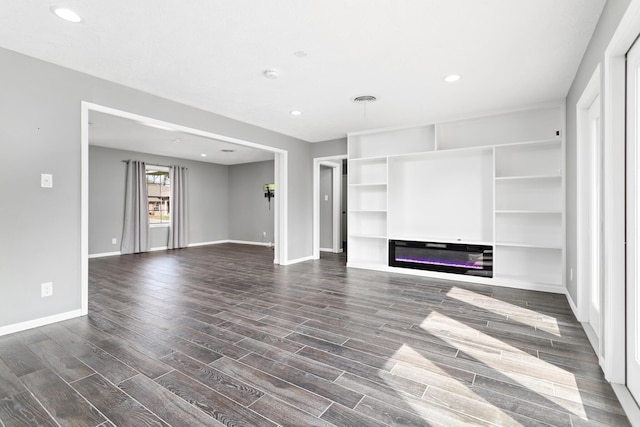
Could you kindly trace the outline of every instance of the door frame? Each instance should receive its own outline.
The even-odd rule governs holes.
[[[604,191],[604,275],[603,328],[604,352],[602,366],[606,379],[611,382],[614,390],[627,415],[632,423],[640,424],[640,408],[631,395],[626,386],[626,240],[625,230],[626,174],[625,168],[626,162],[626,54],[636,39],[640,25],[640,0],[632,0],[605,50],[603,81],[604,87],[601,99],[603,105]]]
[[[592,206],[591,192],[592,164],[592,147],[590,143],[590,128],[589,111],[594,101],[600,96],[601,68],[599,63],[576,105],[577,138],[577,261],[576,276],[569,279],[577,281],[577,303],[576,318],[587,327],[590,319],[591,287],[593,280],[591,272],[591,266],[594,261],[599,262],[601,270],[603,264],[601,255],[596,261],[592,259],[592,248],[593,242],[590,237],[594,232],[590,213]],[[585,328],[586,333],[600,361],[602,353],[602,309],[600,315],[600,331],[595,331]],[[599,159],[595,159],[602,166],[602,130],[601,128]],[[601,201],[602,191],[602,184],[599,189]],[[602,111],[602,101],[599,107]],[[589,282],[583,279],[589,277]],[[599,286],[602,288],[602,281]],[[584,196],[589,193],[589,197]]]
[[[313,159],[313,255],[313,259],[320,259],[320,205],[319,201],[320,195],[320,166],[326,166],[332,168],[332,184],[333,192],[332,209],[333,215],[332,246],[332,250],[335,254],[341,251],[341,229],[342,171],[342,161],[347,158],[347,154],[343,155],[320,157]]]

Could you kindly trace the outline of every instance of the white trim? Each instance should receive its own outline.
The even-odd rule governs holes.
[[[80,148],[81,154],[81,190],[80,235],[80,279],[81,315],[88,315],[88,281],[89,273],[88,268],[89,238],[88,234],[89,198],[89,148],[88,144],[89,132],[89,111],[88,106],[83,100],[81,103],[81,144]]]
[[[231,240],[230,240],[228,240],[227,243],[241,244],[248,245],[271,247],[271,243],[260,242],[254,241]]]
[[[22,331],[55,323],[79,317],[83,315],[80,309],[54,315],[9,325],[0,327],[0,336],[2,336]]]
[[[315,259],[314,258],[313,256],[306,256],[308,257],[304,257],[292,260],[289,260],[284,263],[280,264],[283,265],[290,265],[311,260]]]
[[[333,253],[334,251],[334,249],[332,248],[319,248],[319,251],[324,252],[329,252]]]
[[[149,252],[160,251],[164,250],[168,250],[169,249],[168,246],[161,246],[159,247],[153,247],[149,249]]]
[[[215,245],[219,244],[228,243],[231,241],[227,240],[219,240],[217,241],[212,241],[204,242],[192,243],[188,244],[188,247],[195,247],[211,245]]]
[[[626,386],[619,384],[612,383],[612,387],[622,407],[632,426],[640,426],[640,407],[633,398]]]
[[[577,315],[578,310],[577,305],[576,305],[567,289],[565,292],[565,295],[572,311],[577,320],[579,320],[578,317],[578,313]]]
[[[625,120],[626,76],[625,55],[636,38],[640,27],[640,0],[632,0],[618,26],[604,54],[604,106],[603,111],[604,145],[604,216],[605,220],[604,239],[604,278],[603,324],[604,358],[602,366],[606,379],[613,383],[626,384],[625,289],[625,214]]]
[[[590,198],[585,196],[591,192],[589,165],[590,146],[586,140],[589,136],[588,125],[589,127],[588,113],[593,102],[600,94],[601,77],[600,64],[598,64],[590,80],[576,104],[577,142],[577,261],[576,272],[572,281],[576,283],[577,297],[577,305],[574,313],[578,321],[583,322],[589,320],[589,307],[590,293],[584,289],[589,284],[581,279],[590,276],[590,249],[589,245],[591,232],[589,218],[591,209]],[[599,354],[598,350],[594,349]]]
[[[341,247],[341,226],[342,178],[342,160],[347,159],[348,154],[340,155],[313,158],[313,246],[312,255],[313,259],[319,259],[321,251],[326,251],[320,248],[320,205],[319,201],[320,195],[320,165],[332,168],[333,199],[332,203],[333,221],[334,226],[332,236],[333,247],[330,251],[335,253],[339,253],[343,251]]]
[[[122,255],[121,251],[117,251],[115,252],[97,253],[93,254],[89,254],[88,257],[90,259],[97,258],[114,256],[118,256]]]
[[[560,294],[566,294],[566,288],[562,285],[557,285],[531,282],[513,279],[496,277],[488,278],[466,275],[431,271],[398,267],[393,267],[383,264],[379,264],[363,262],[347,262],[347,268],[367,269],[384,272],[426,277],[454,282],[461,282],[477,284],[483,284],[500,287],[528,290]]]

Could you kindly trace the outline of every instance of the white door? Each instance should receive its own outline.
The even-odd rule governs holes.
[[[639,83],[640,71],[640,47],[637,42],[631,49],[627,56],[627,136],[626,140],[627,162],[627,267],[626,298],[627,309],[626,318],[626,349],[627,361],[626,366],[627,386],[636,400],[640,402],[640,320],[638,312],[640,305],[640,294],[639,290],[640,276],[640,253],[639,249],[640,241],[640,149],[640,135],[639,131],[640,119],[640,87]]]
[[[589,323],[599,342],[601,335],[601,313],[600,309],[601,305],[602,279],[601,271],[602,221],[602,205],[601,200],[602,174],[601,136],[600,113],[600,100],[599,96],[594,99],[588,111],[589,173],[589,228],[590,232],[589,241],[590,250],[589,279],[590,290],[589,295]],[[595,349],[600,355],[600,349]]]

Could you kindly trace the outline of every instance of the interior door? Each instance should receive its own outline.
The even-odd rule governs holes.
[[[636,400],[640,402],[640,322],[638,311],[640,304],[640,294],[639,290],[640,276],[639,248],[640,238],[639,216],[640,212],[640,135],[639,131],[640,119],[640,87],[639,83],[640,71],[640,47],[637,42],[629,51],[627,55],[627,136],[626,141],[627,169],[626,173],[627,177],[627,267],[626,300],[627,307],[626,320],[626,351],[627,361],[626,365],[627,387]]]

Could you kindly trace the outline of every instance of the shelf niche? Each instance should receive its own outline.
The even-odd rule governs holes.
[[[389,236],[393,238],[436,241],[459,241],[465,243],[488,242],[493,240],[493,161],[491,149],[461,150],[455,153],[435,153],[424,155],[393,158],[389,160],[388,209]]]

